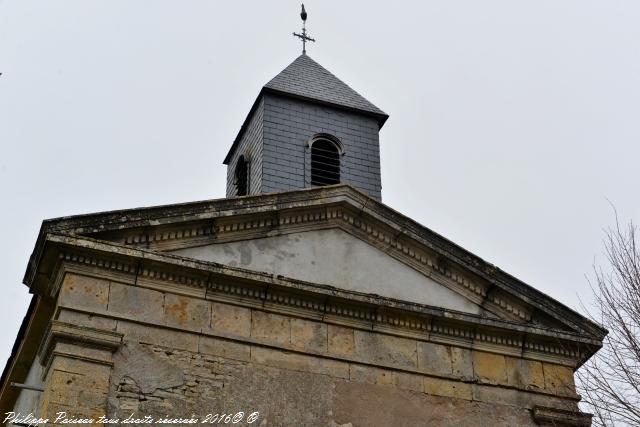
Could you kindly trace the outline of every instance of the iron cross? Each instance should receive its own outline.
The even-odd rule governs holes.
[[[294,32],[293,34],[295,37],[299,37],[302,41],[303,45],[303,54],[306,54],[306,42],[308,41],[315,42],[315,39],[311,38],[312,37],[307,36],[305,25],[306,27],[306,24],[307,14],[304,7],[304,4],[302,4],[302,8],[301,13],[300,15],[303,21],[303,25],[302,34],[299,34]]]

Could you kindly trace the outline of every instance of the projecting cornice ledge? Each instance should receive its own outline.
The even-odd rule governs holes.
[[[65,271],[72,270],[86,274],[105,276],[113,280],[162,289],[198,293],[212,299],[336,323],[348,324],[358,328],[460,346],[577,367],[600,347],[600,342],[592,337],[560,330],[544,328],[530,324],[486,317],[346,290],[255,271],[119,245],[88,238],[49,234],[40,266],[40,280],[33,283],[32,292],[55,297]]]
[[[123,343],[123,334],[117,332],[75,325],[56,320],[52,320],[42,344],[42,348],[39,352],[41,364],[45,367],[43,377],[44,379],[54,357],[59,356],[82,360],[94,363],[111,365],[111,353],[115,352]]]
[[[427,275],[441,275],[441,282],[464,294],[473,301],[480,300],[490,312],[505,314],[515,320],[529,321],[532,315],[538,316],[539,324],[548,322],[563,324],[567,330],[574,330],[602,341],[607,332],[597,324],[418,223],[346,184],[276,193],[107,212],[59,218],[44,221],[23,282],[31,287],[36,278],[47,234],[63,234],[92,237],[136,247],[155,249],[162,251],[193,245],[202,245],[225,240],[259,238],[276,230],[283,233],[325,226],[338,226],[375,246]],[[490,289],[489,298],[484,298]]]
[[[590,427],[592,424],[592,416],[591,414],[574,411],[562,410],[554,408],[542,407],[538,406],[533,409],[533,417],[537,424],[544,427]]]

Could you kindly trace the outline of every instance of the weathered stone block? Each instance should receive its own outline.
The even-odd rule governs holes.
[[[477,384],[473,384],[472,388],[474,401],[483,402],[496,405],[507,405],[520,408],[532,409],[536,406],[550,407],[567,410],[578,410],[577,401],[573,400],[534,393],[496,385]]]
[[[111,286],[109,298],[108,311],[125,316],[131,319],[157,324],[162,324],[164,319],[164,312],[163,308],[164,300],[164,294],[154,290],[113,282]]]
[[[115,330],[117,323],[115,319],[102,316],[89,314],[63,309],[61,309],[57,320],[67,323],[94,328],[109,330]]]
[[[479,351],[473,351],[473,364],[475,377],[481,381],[496,384],[506,384],[507,378],[505,356]]]
[[[354,330],[355,351],[355,355],[365,361],[371,363],[380,364],[384,366],[413,369],[417,368],[417,350],[416,341],[408,339],[376,333]]]
[[[71,306],[89,309],[99,309],[106,310],[109,298],[109,293],[110,281],[71,273],[66,273],[61,288],[58,301],[59,305],[66,306]]]
[[[147,326],[125,321],[119,321],[117,327],[117,331],[123,333],[125,341],[137,342],[145,344],[150,344],[163,347],[192,351],[196,352],[198,348],[198,334],[175,331],[165,328]]]
[[[353,355],[355,351],[354,333],[353,329],[329,324],[328,327],[328,352],[339,355]]]
[[[401,372],[393,372],[394,384],[397,388],[403,389],[421,392],[423,392],[424,388],[424,376],[422,375],[413,374]]]
[[[457,347],[451,347],[452,373],[454,377],[462,379],[470,380],[474,377],[473,368],[473,358],[471,350]]]
[[[46,418],[50,419],[50,423],[47,425],[56,426],[68,426],[68,424],[56,423],[52,422],[57,418],[57,413],[62,412],[73,413],[77,410],[75,406],[52,402],[45,400],[44,399],[39,416],[42,418]]]
[[[283,344],[290,344],[291,332],[290,318],[276,314],[264,312],[257,310],[252,310],[252,319],[251,336],[255,338],[262,339],[276,343]]]
[[[524,407],[528,407],[531,403],[531,399],[526,399],[526,394],[513,389],[494,385],[478,384],[473,384],[472,388],[473,398],[476,401],[489,403]]]
[[[172,294],[165,294],[164,308],[165,314],[165,321],[167,325],[178,327],[184,327],[190,329],[202,330],[208,328],[210,324],[211,310],[209,301]]]
[[[508,383],[512,385],[530,390],[542,389],[545,388],[543,367],[541,362],[524,359],[518,359],[510,357],[506,357],[506,363],[508,379]]]
[[[335,387],[334,403],[331,409],[335,424],[328,424],[334,427],[351,424],[355,427],[366,426],[422,427],[499,426],[536,427],[529,410],[502,405],[469,401],[467,392],[465,398],[451,398],[388,387],[381,387],[365,383],[349,382],[338,382]],[[317,423],[316,426],[327,426],[327,423]]]
[[[105,412],[109,387],[110,367],[77,359],[55,356],[45,382],[45,390],[42,397],[43,407],[43,413],[48,413],[56,405],[69,405],[73,408],[71,414],[79,416],[94,410]]]
[[[431,377],[424,377],[424,392],[431,395],[450,397],[459,399],[472,400],[472,393],[471,384],[462,382],[454,381]]]
[[[72,405],[76,406],[78,403],[77,393],[75,389],[79,389],[76,385],[82,375],[78,374],[61,371],[56,369],[51,371],[49,380],[46,384],[45,392],[48,402],[55,403]]]
[[[349,378],[349,363],[318,357],[260,347],[254,346],[251,352],[251,359],[256,363],[290,370],[328,375],[333,377],[347,379]]]
[[[110,363],[112,356],[112,351],[109,349],[97,348],[79,345],[70,342],[58,341],[55,345],[54,352],[58,355],[64,355],[64,357],[58,357],[59,360],[71,360],[75,358],[99,362]]]
[[[232,341],[214,338],[213,337],[201,336],[199,344],[199,351],[202,353],[233,359],[247,361],[250,359],[250,345]]]
[[[291,343],[293,346],[302,350],[307,350],[321,352],[327,352],[327,325],[319,322],[310,321],[302,319],[292,318],[290,322],[291,328]]]
[[[387,385],[394,385],[394,380],[393,373],[392,371],[369,366],[354,364],[350,364],[350,380],[352,381],[363,382],[372,384]]]
[[[422,371],[432,374],[443,375],[452,375],[452,364],[450,347],[443,345],[426,342],[417,342],[418,368]]]
[[[566,366],[559,365],[548,363],[543,363],[543,367],[545,384],[545,390],[561,395],[568,395],[570,396],[575,394],[575,387],[573,374],[573,370]]]
[[[108,389],[105,383],[108,384],[110,372],[110,367],[103,364],[98,364],[81,360],[75,358],[59,357],[54,357],[49,370],[53,373],[55,371],[67,374],[76,374],[83,382],[83,386],[88,386],[95,390],[107,391]]]
[[[184,353],[177,350],[128,342],[114,356],[114,367],[111,377],[111,382],[124,388],[118,392],[130,396],[136,396],[136,401],[139,394],[148,395],[158,391],[178,388],[185,385],[185,375],[179,359]]]
[[[108,396],[107,393],[98,392],[94,390],[88,389],[80,389],[78,392],[78,401],[81,402],[82,406],[90,411],[95,411],[99,413],[99,415],[104,415],[105,413]]]
[[[212,304],[212,312],[211,325],[212,329],[222,332],[246,337],[250,336],[251,330],[251,310],[247,308],[243,307],[214,302]]]

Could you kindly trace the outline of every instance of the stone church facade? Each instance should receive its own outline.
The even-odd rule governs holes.
[[[389,117],[306,55],[302,55],[261,90],[224,162],[228,165],[227,197],[223,199],[44,220],[23,281],[34,296],[1,380],[0,409],[55,420],[58,411],[80,418],[177,417],[204,419],[209,414],[230,414],[241,425],[282,426],[590,426],[590,415],[579,412],[573,372],[601,347],[605,330],[556,301],[382,203],[378,131]]]

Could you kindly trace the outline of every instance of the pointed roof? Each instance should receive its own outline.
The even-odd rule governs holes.
[[[327,103],[380,116],[388,117],[385,113],[307,55],[303,53],[281,72],[263,87],[287,94]]]
[[[249,121],[258,105],[264,93],[269,93],[297,98],[375,117],[381,129],[389,116],[311,58],[306,54],[302,54],[266,84],[262,88],[249,112],[222,164],[228,164],[230,159],[247,127]]]

